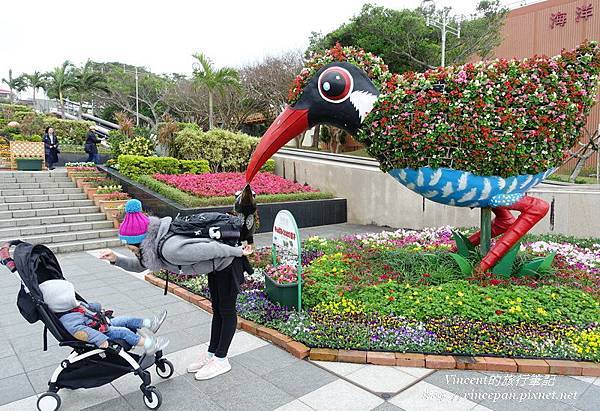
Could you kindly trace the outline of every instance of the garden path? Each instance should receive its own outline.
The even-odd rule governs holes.
[[[152,372],[153,381],[161,391],[164,401],[161,410],[312,410],[466,410],[600,410],[600,378],[588,378],[521,376],[503,373],[470,372],[454,370],[442,371],[402,367],[316,362],[299,360],[282,350],[243,331],[237,331],[231,350],[232,371],[211,381],[199,382],[185,372],[185,366],[209,339],[210,315],[173,295],[163,296],[160,289],[144,281],[141,274],[128,273],[95,258],[95,251],[59,255],[65,275],[86,299],[100,301],[122,315],[142,315],[165,307],[170,315],[160,331],[172,341],[166,351],[167,357],[175,364],[176,372],[169,380],[163,381]],[[19,315],[15,302],[19,282],[5,270],[1,270],[0,282],[0,411],[34,410],[38,394],[45,391],[51,373],[68,352],[49,337],[49,350],[42,352],[42,324],[29,324]],[[62,410],[144,410],[138,379],[130,374],[102,387],[78,391],[61,390]],[[377,231],[376,227],[345,225],[303,229],[303,235],[338,236],[342,234]],[[257,245],[268,245],[269,234],[257,235]]]

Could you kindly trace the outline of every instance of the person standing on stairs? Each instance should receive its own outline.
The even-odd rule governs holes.
[[[58,139],[52,127],[46,127],[42,142],[44,143],[45,155],[46,163],[48,170],[55,170],[54,164],[58,163],[58,155],[60,152]]]
[[[94,125],[90,126],[86,136],[86,140],[84,146],[84,150],[88,155],[87,162],[93,162],[97,165],[100,161],[97,145],[101,142],[100,138],[96,134]]]

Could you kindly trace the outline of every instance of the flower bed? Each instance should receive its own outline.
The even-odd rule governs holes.
[[[208,173],[196,175],[189,174],[177,175],[155,174],[154,178],[178,189],[192,194],[204,197],[221,197],[232,196],[246,184],[245,175],[242,173]],[[266,194],[285,194],[303,192],[313,192],[318,191],[309,186],[294,183],[279,176],[269,173],[258,173],[252,184],[253,190],[257,195]]]
[[[347,237],[340,240],[308,239],[304,245],[303,259],[305,283],[303,294],[304,311],[299,313],[268,301],[264,291],[264,272],[269,269],[270,254],[267,250],[258,252],[252,259],[257,272],[244,286],[236,304],[241,317],[272,328],[310,347],[405,352],[570,359],[600,362],[600,240],[587,240],[566,242],[547,236],[529,236],[516,264],[521,265],[540,254],[552,250],[558,253],[552,272],[536,277],[507,278],[486,274],[476,274],[465,278],[449,254],[452,242],[450,228],[419,231],[402,230],[391,233]],[[175,279],[177,283],[202,296],[209,296],[203,277]],[[278,273],[293,279],[293,274]]]
[[[201,207],[233,204],[235,193],[244,187],[245,183],[244,173],[206,173],[197,175],[189,174],[172,175],[162,174],[156,174],[152,176],[142,176],[137,178],[138,182],[168,198],[188,207]],[[252,187],[257,194],[257,203],[268,203],[324,199],[329,199],[333,197],[330,193],[321,193],[312,187],[295,183],[270,173],[259,173],[253,182]]]

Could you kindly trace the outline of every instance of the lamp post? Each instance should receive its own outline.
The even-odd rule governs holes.
[[[460,21],[456,26],[450,25],[454,20],[449,15],[451,8],[449,7],[444,7],[437,17],[433,14],[435,10],[435,4],[433,0],[424,0],[421,4],[422,8],[427,11],[426,16],[426,22],[427,26],[432,26],[441,30],[441,67],[445,66],[445,57],[446,39],[447,33],[453,34],[458,38],[460,38]]]
[[[136,65],[135,70],[135,82],[136,102],[136,126],[139,127],[139,84],[138,69]]]

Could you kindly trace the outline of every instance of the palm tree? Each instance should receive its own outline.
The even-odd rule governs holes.
[[[14,98],[13,92],[19,92],[25,90],[26,86],[23,76],[19,76],[13,79],[12,73],[12,69],[9,69],[8,79],[2,78],[2,82],[8,85],[10,92],[10,101],[13,102]]]
[[[66,92],[74,87],[75,81],[73,70],[73,65],[66,59],[61,66],[54,68],[54,70],[47,74],[49,81],[47,91],[52,96],[59,99],[60,107],[63,119],[65,114],[64,105],[64,96]]]
[[[108,92],[109,90],[107,85],[105,76],[101,73],[93,70],[92,62],[88,60],[82,68],[75,71],[73,88],[78,95],[80,104],[79,117],[81,118],[83,107],[83,100],[85,96],[96,91],[101,91]]]
[[[25,74],[24,76],[27,86],[32,88],[33,92],[33,102],[34,108],[36,105],[36,91],[40,88],[44,89],[47,84],[47,74],[38,72],[39,71],[35,71],[31,74]]]
[[[195,65],[193,74],[194,78],[194,84],[207,89],[209,97],[209,129],[212,129],[214,125],[213,112],[213,97],[215,92],[221,93],[228,87],[240,88],[240,84],[239,73],[234,68],[228,67],[224,67],[216,70],[210,60],[202,53],[197,53],[192,56],[198,61]]]

